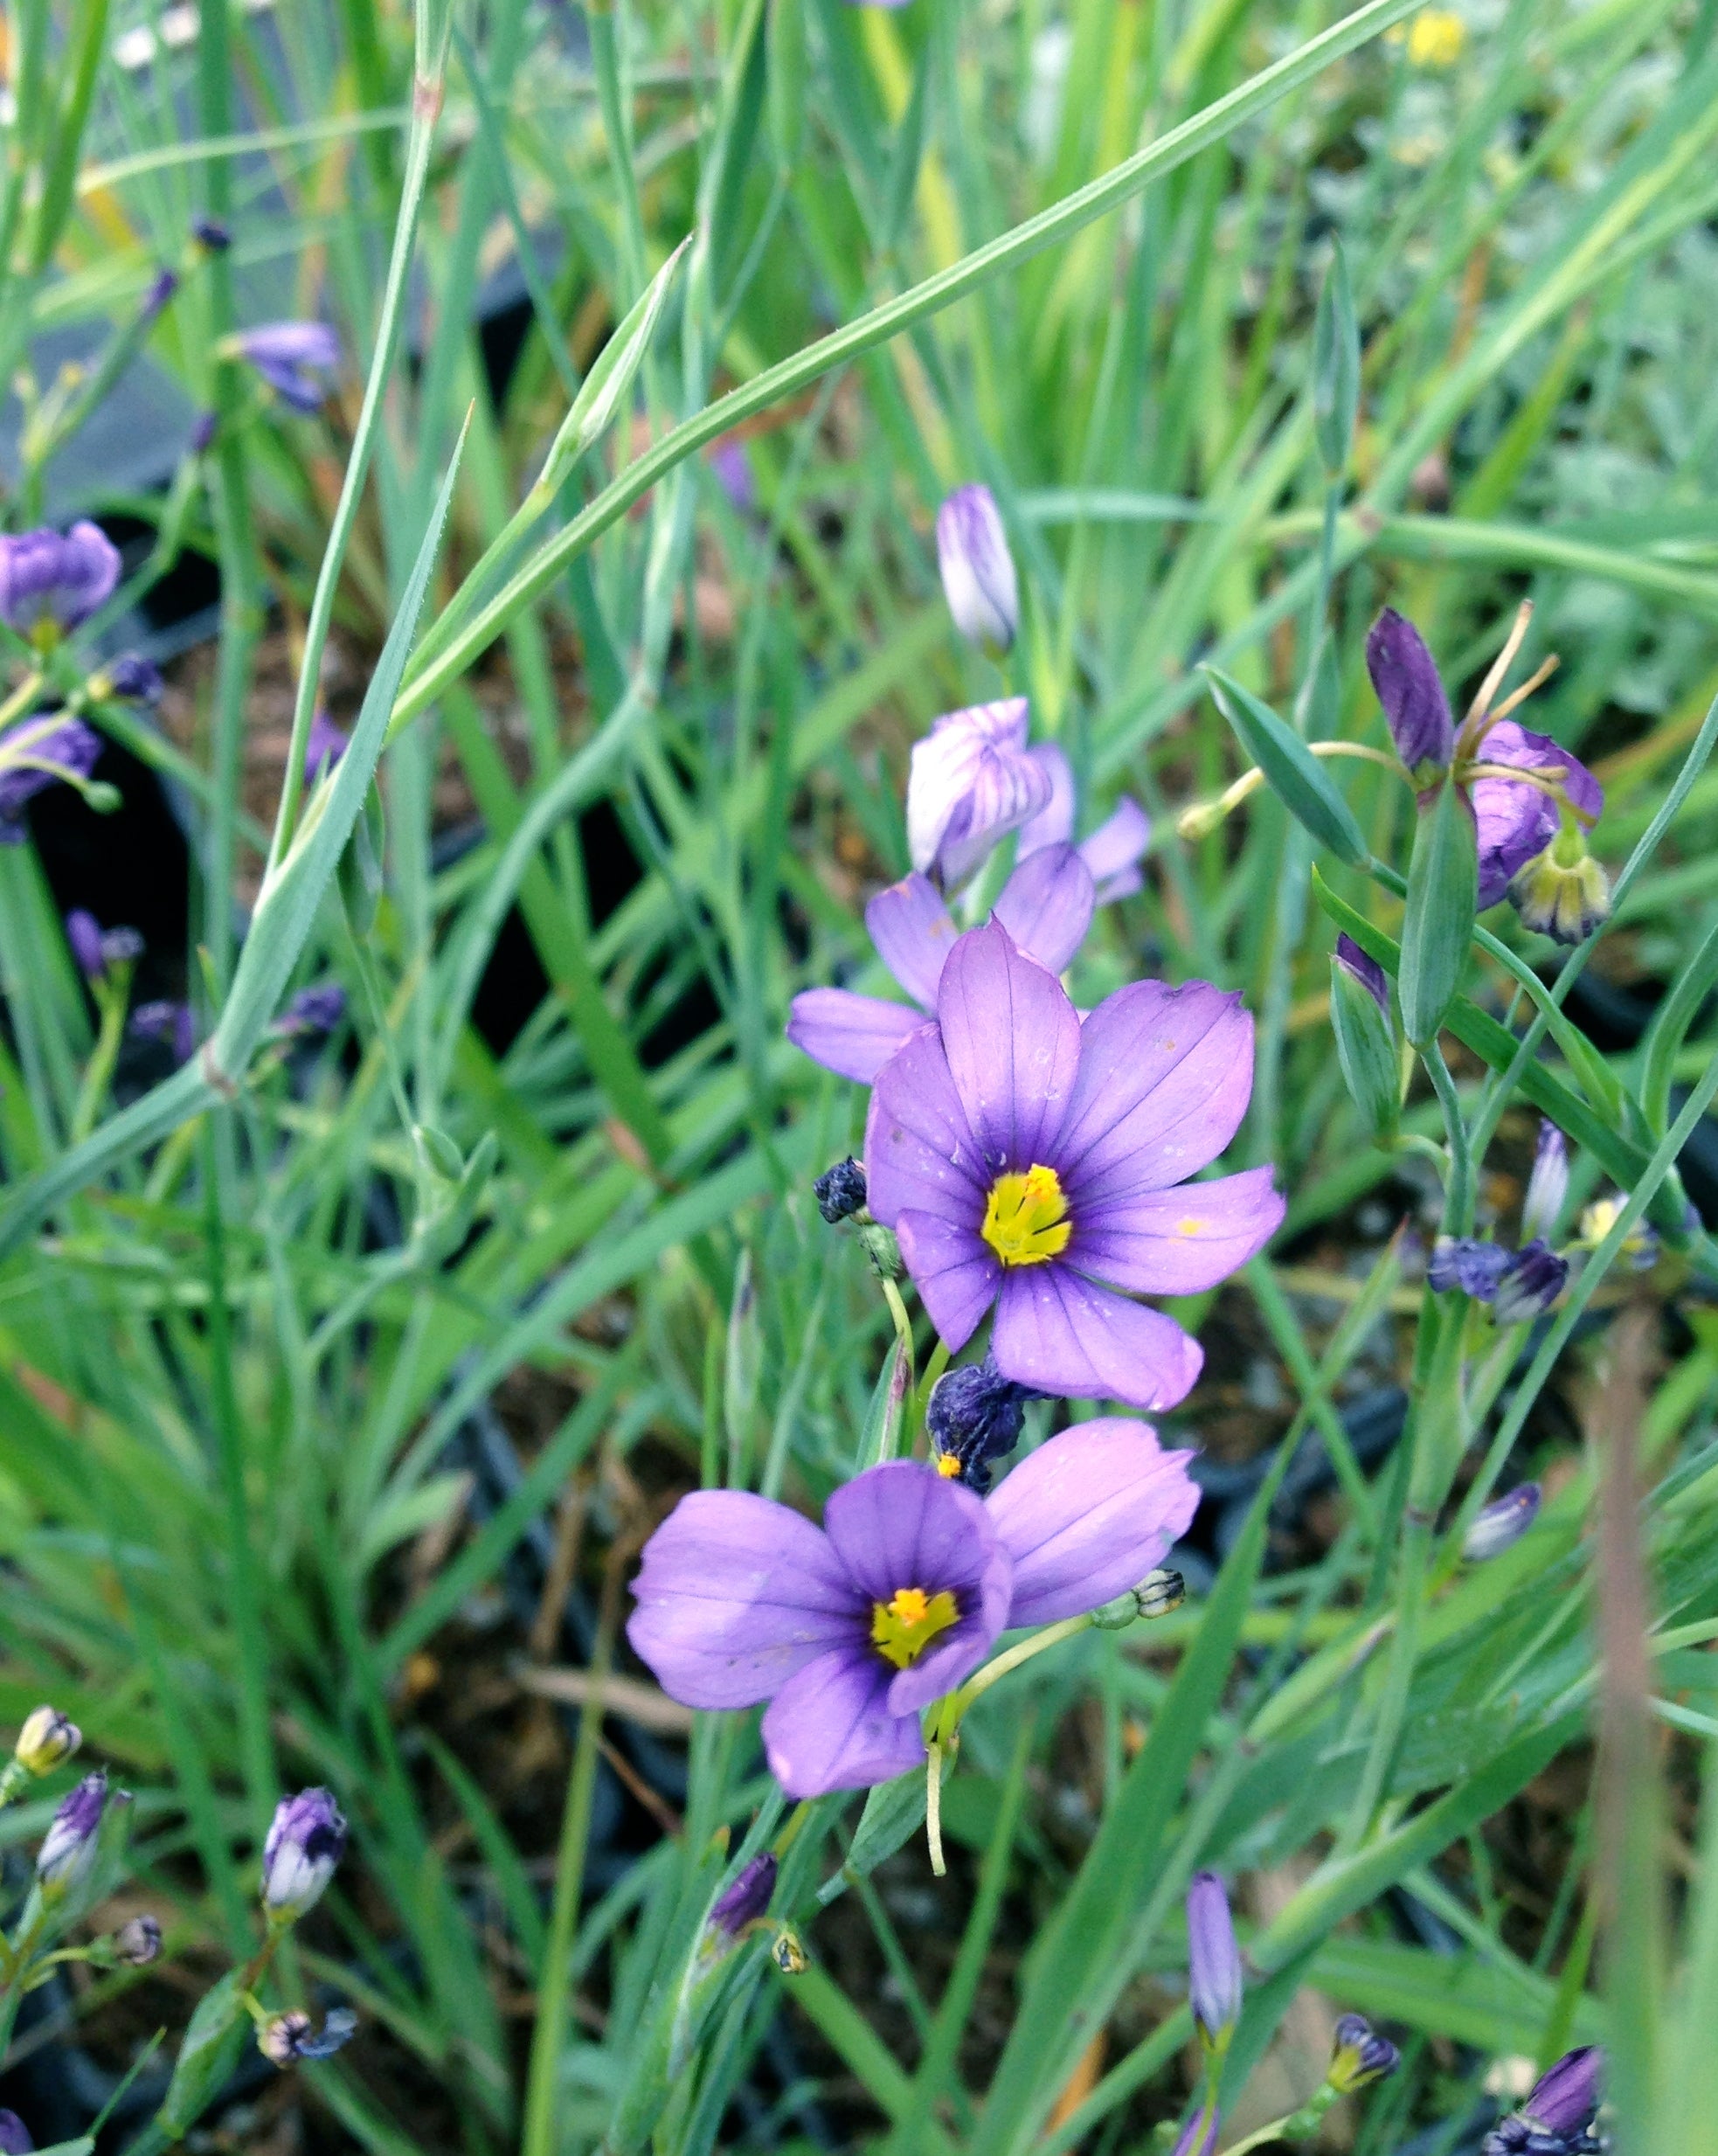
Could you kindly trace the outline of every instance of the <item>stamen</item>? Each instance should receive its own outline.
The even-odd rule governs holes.
[[[1489,724],[1493,725],[1506,718],[1523,703],[1557,670],[1561,662],[1557,654],[1551,654],[1534,674],[1489,715]]]
[[[1065,1250],[1073,1231],[1060,1180],[1053,1168],[1035,1163],[1025,1174],[1011,1173],[998,1177],[991,1190],[980,1232],[1005,1266],[1045,1264]]]
[[[920,1587],[899,1588],[887,1603],[873,1602],[872,1641],[884,1659],[900,1669],[910,1668],[937,1637],[957,1622],[959,1612],[955,1595],[946,1589],[929,1595]]]
[[[1489,711],[1492,699],[1500,687],[1524,640],[1532,619],[1533,602],[1523,600],[1502,649],[1485,679],[1469,711],[1464,731],[1486,718]]]

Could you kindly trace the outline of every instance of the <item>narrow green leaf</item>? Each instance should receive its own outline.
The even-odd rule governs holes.
[[[1400,1099],[1400,1064],[1396,1043],[1389,1023],[1369,990],[1334,956],[1331,962],[1331,1020],[1344,1081],[1363,1123],[1376,1142],[1388,1143],[1398,1125]]]
[[[798,162],[803,141],[807,89],[807,44],[804,0],[771,0],[766,34],[768,120],[772,147],[782,173],[790,175]]]
[[[1466,963],[1474,919],[1477,889],[1477,848],[1472,816],[1452,780],[1445,779],[1432,806],[1418,815],[1408,879],[1398,987],[1403,1027],[1410,1043],[1423,1049],[1433,1041],[1457,993]]]
[[[1369,856],[1360,826],[1329,773],[1297,734],[1269,707],[1240,683],[1214,668],[1203,669],[1217,706],[1277,796],[1313,838],[1348,865],[1361,866]]]
[[[587,375],[551,447],[537,486],[552,495],[578,461],[604,435],[615,419],[649,350],[660,318],[691,239],[689,233],[675,249],[604,346]]]
[[[1346,469],[1351,451],[1359,402],[1361,357],[1359,331],[1346,258],[1339,239],[1334,243],[1332,260],[1322,287],[1313,324],[1313,379],[1315,434],[1326,474],[1334,480]]]

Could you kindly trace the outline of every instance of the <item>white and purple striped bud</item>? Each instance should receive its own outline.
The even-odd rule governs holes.
[[[1017,697],[943,715],[912,750],[906,802],[907,835],[913,867],[923,874],[937,876],[946,888],[960,884],[980,865],[998,841],[1039,814],[1049,804],[1053,785],[1052,773],[1026,746],[1029,708],[1025,698]]]
[[[21,1728],[15,1744],[14,1757],[19,1765],[33,1776],[45,1776],[77,1752],[82,1742],[81,1731],[69,1718],[50,1705],[44,1705],[32,1711]]]
[[[1189,2000],[1201,2040],[1206,2049],[1221,2052],[1227,2047],[1240,2015],[1243,1990],[1243,1972],[1226,1891],[1216,1874],[1202,1870],[1190,1881],[1186,1903],[1189,1960]]]
[[[1397,2047],[1375,2032],[1362,2015],[1347,2013],[1336,2023],[1333,2055],[1327,2077],[1329,2087],[1341,2094],[1350,2094],[1394,2073],[1401,2062]]]
[[[264,1847],[261,1882],[262,1903],[271,1922],[277,1924],[294,1923],[313,1907],[330,1881],[346,1845],[347,1824],[329,1792],[316,1786],[281,1800],[275,1812]]]
[[[59,1805],[37,1854],[36,1882],[45,1896],[58,1898],[87,1877],[98,1854],[100,1829],[110,1794],[106,1772],[97,1771],[80,1781]]]
[[[1569,1192],[1569,1146],[1562,1132],[1547,1118],[1540,1125],[1534,1162],[1523,1204],[1521,1231],[1523,1244],[1536,1238],[1549,1239],[1554,1234]]]
[[[1434,786],[1448,769],[1454,751],[1455,731],[1447,697],[1432,657],[1416,627],[1391,608],[1383,609],[1368,634],[1365,651],[1368,669],[1387,720],[1396,752],[1417,787],[1425,789]]]
[[[1019,629],[1019,599],[1016,572],[998,508],[988,487],[977,483],[960,487],[943,502],[935,523],[940,577],[952,616],[963,636],[973,645],[999,656],[1010,650]]]
[[[1534,1522],[1543,1501],[1541,1485],[1529,1481],[1492,1501],[1476,1515],[1463,1541],[1463,1557],[1470,1563],[1483,1562],[1500,1555],[1519,1542]]]

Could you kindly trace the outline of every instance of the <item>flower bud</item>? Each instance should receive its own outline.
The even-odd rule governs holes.
[[[143,1914],[128,1921],[113,1937],[113,1950],[116,1961],[124,1965],[142,1967],[153,1963],[160,1954],[163,1937],[160,1924],[152,1914]]]
[[[17,2114],[8,2109],[0,2108],[0,2156],[31,2156],[36,2146],[32,2138]]]
[[[946,600],[957,627],[969,642],[998,656],[1010,650],[1019,628],[1019,600],[1016,573],[998,508],[989,489],[981,484],[969,484],[956,490],[942,503],[935,523],[940,574]]]
[[[1498,1284],[1514,1255],[1502,1246],[1470,1238],[1455,1238],[1441,1236],[1437,1238],[1427,1269],[1427,1281],[1436,1293],[1459,1291],[1481,1302],[1491,1302],[1497,1292]]]
[[[97,1855],[99,1832],[109,1794],[106,1772],[97,1771],[80,1781],[58,1807],[37,1855],[36,1879],[45,1894],[63,1895],[82,1881],[93,1868]]]
[[[940,1475],[959,1480],[982,1495],[990,1484],[989,1463],[1012,1451],[1020,1440],[1026,1404],[1040,1396],[1029,1388],[1002,1376],[989,1353],[980,1362],[947,1371],[932,1390],[925,1417],[935,1465]]]
[[[304,773],[307,781],[313,782],[340,759],[349,745],[347,735],[330,720],[324,710],[319,705],[315,710],[306,744]]]
[[[1545,1118],[1540,1125],[1534,1159],[1523,1205],[1521,1231],[1523,1243],[1553,1236],[1567,1197],[1569,1178],[1568,1142],[1559,1127]]]
[[[1401,2062],[1396,2046],[1375,2033],[1363,2017],[1354,2013],[1341,2016],[1336,2025],[1334,2047],[1327,2078],[1329,2087],[1342,2094],[1352,2093],[1394,2072]]]
[[[1599,2083],[1604,2066],[1604,2052],[1597,2047],[1587,2045],[1567,2053],[1539,2080],[1522,2109],[1525,2116],[1550,2133],[1563,2135],[1575,2133],[1590,2123],[1597,2108]]]
[[[282,1800],[276,1809],[264,1847],[261,1882],[263,1904],[271,1920],[277,1924],[293,1923],[308,1912],[324,1891],[343,1852],[347,1836],[347,1823],[327,1789],[315,1787]]]
[[[1140,1618],[1150,1620],[1167,1616],[1181,1607],[1185,1601],[1186,1584],[1183,1575],[1172,1568],[1161,1567],[1153,1570],[1134,1591]]]
[[[82,1742],[81,1731],[66,1716],[50,1705],[44,1705],[32,1711],[18,1733],[13,1754],[18,1764],[32,1775],[44,1776],[76,1753]]]
[[[1417,787],[1424,789],[1436,783],[1447,770],[1454,750],[1454,726],[1445,691],[1431,654],[1417,629],[1393,609],[1385,608],[1369,632],[1365,650],[1368,669],[1387,720],[1396,752]]]
[[[152,707],[159,704],[165,686],[159,668],[141,655],[129,653],[119,655],[90,681],[90,690],[100,699],[134,702]]]
[[[1538,1483],[1528,1481],[1490,1502],[1476,1515],[1463,1542],[1463,1557],[1469,1562],[1482,1562],[1496,1556],[1514,1545],[1527,1532],[1536,1518],[1542,1501],[1542,1492]]]
[[[849,1155],[816,1178],[812,1189],[823,1221],[833,1226],[865,1210],[868,1194],[865,1171],[859,1162]]]
[[[1525,925],[1567,946],[1581,943],[1610,916],[1611,904],[1609,881],[1602,866],[1588,851],[1583,833],[1572,825],[1561,828],[1549,845],[1519,870],[1509,884],[1508,894]]]
[[[1191,1880],[1187,1896],[1190,2002],[1202,2042],[1208,2049],[1225,2049],[1240,2014],[1243,1977],[1226,1893],[1221,1880],[1211,1871],[1201,1871]]]
[[[1493,1314],[1497,1323],[1506,1325],[1531,1321],[1547,1313],[1566,1286],[1569,1269],[1568,1260],[1555,1252],[1541,1240],[1534,1240],[1512,1257],[1499,1279],[1493,1303]]]
[[[708,1920],[710,1930],[724,1933],[729,1939],[737,1938],[749,1924],[765,1916],[774,1890],[778,1872],[778,1860],[767,1850],[750,1861],[715,1903]]]
[[[1332,961],[1331,1017],[1340,1068],[1348,1092],[1368,1133],[1380,1143],[1389,1143],[1397,1127],[1401,1094],[1401,1066],[1396,1035],[1390,1015],[1388,982],[1382,968],[1347,937],[1340,935]]]
[[[326,2014],[321,2033],[315,2032],[311,2016],[301,2010],[290,2010],[268,2019],[258,2030],[258,2047],[267,2059],[282,2069],[300,2062],[325,2059],[334,2055],[350,2040],[357,2027],[357,2015],[348,2008],[334,2008]]]
[[[1000,838],[1038,815],[1050,802],[1054,785],[1053,772],[1026,748],[1029,710],[1025,697],[1015,697],[942,715],[911,752],[906,808],[909,849],[914,869],[938,877],[949,887],[961,884],[979,868]]]

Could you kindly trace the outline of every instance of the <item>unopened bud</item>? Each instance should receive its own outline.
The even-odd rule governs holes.
[[[347,1832],[345,1820],[329,1792],[318,1786],[283,1799],[274,1813],[263,1852],[261,1893],[267,1914],[276,1923],[295,1922],[315,1904],[327,1886],[344,1849]]]
[[[712,1931],[724,1933],[730,1939],[737,1938],[747,1925],[765,1916],[778,1876],[778,1860],[767,1850],[750,1861],[713,1905],[708,1923]]]
[[[1190,1882],[1186,1903],[1189,1957],[1189,1998],[1201,2041],[1208,2050],[1225,2049],[1241,2014],[1243,1972],[1226,1892],[1220,1878],[1210,1871],[1201,1871]]]
[[[879,1224],[874,1223],[861,1229],[861,1238],[873,1268],[881,1278],[893,1280],[902,1276],[903,1265],[898,1244],[893,1231]]]
[[[1352,2093],[1392,2074],[1401,2062],[1397,2047],[1373,2031],[1368,2021],[1356,2013],[1342,2015],[1336,2024],[1334,2046],[1327,2079],[1330,2087],[1341,2094]]]
[[[1463,1557],[1472,1563],[1493,1558],[1514,1545],[1530,1529],[1541,1508],[1542,1492],[1538,1483],[1528,1481],[1488,1503],[1475,1517],[1463,1541]]]
[[[81,1780],[59,1806],[38,1851],[36,1868],[37,1882],[45,1894],[59,1896],[85,1879],[94,1864],[99,1847],[99,1832],[109,1794],[106,1773],[99,1771]]]
[[[131,1919],[114,1935],[112,1943],[114,1958],[120,1964],[130,1966],[145,1966],[154,1962],[160,1955],[163,1937],[160,1924],[152,1914],[144,1914]]]
[[[33,1710],[24,1723],[16,1741],[14,1755],[18,1764],[32,1775],[44,1776],[76,1753],[81,1744],[81,1731],[67,1717],[48,1704]]]
[[[1010,650],[1019,627],[1019,596],[1016,573],[999,510],[990,489],[980,483],[959,488],[941,503],[935,523],[940,575],[950,611],[959,630],[968,641],[999,656]]]

